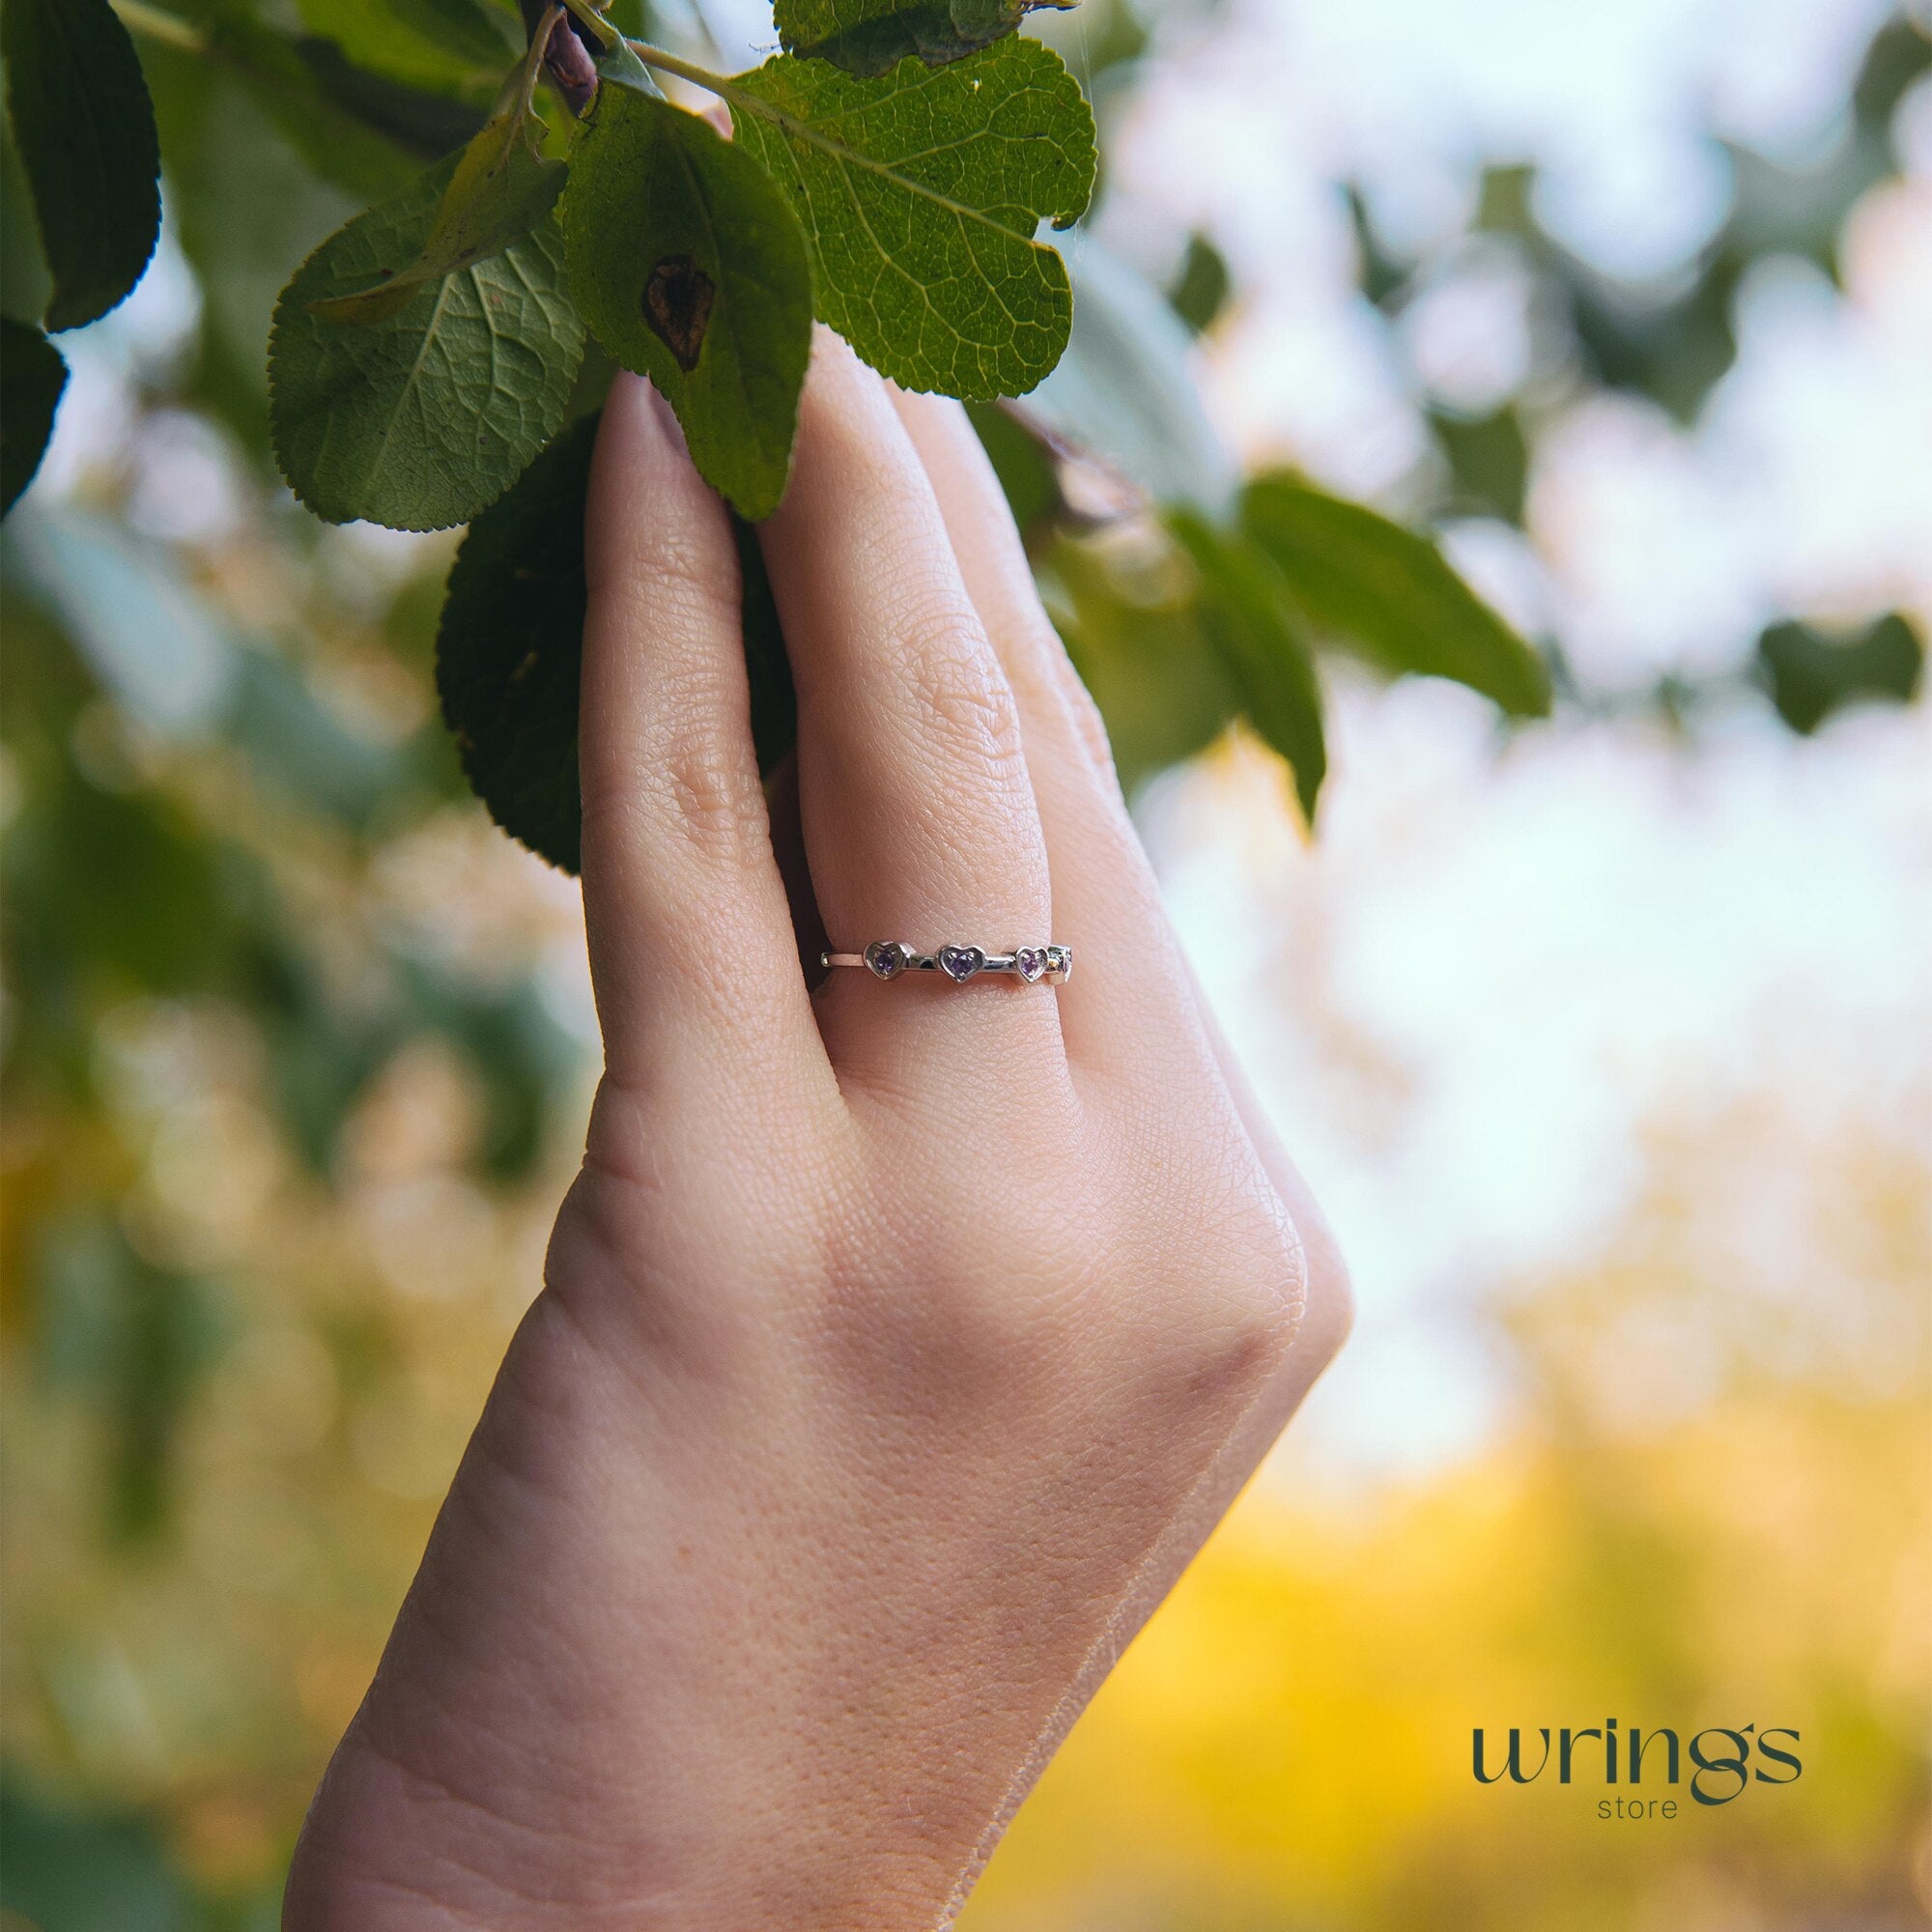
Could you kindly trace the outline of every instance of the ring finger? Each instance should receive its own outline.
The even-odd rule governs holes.
[[[963,583],[930,482],[879,378],[821,329],[805,389],[792,481],[783,506],[759,532],[799,690],[799,801],[813,892],[835,950],[857,953],[873,940],[899,941],[929,956],[951,942],[995,953],[1052,938],[1047,859],[1012,693]],[[828,1045],[840,1067],[899,1086],[934,1057],[1006,1080],[1018,1054],[1038,1073],[1040,1053],[1060,1054],[1053,993],[1003,978],[953,985],[941,974],[912,973],[891,985],[863,971],[835,972],[818,1004]]]

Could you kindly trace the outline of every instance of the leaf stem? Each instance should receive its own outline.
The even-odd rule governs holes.
[[[113,10],[127,27],[155,41],[190,54],[203,55],[211,51],[212,38],[198,26],[141,0],[111,0]]]
[[[744,91],[734,86],[731,79],[712,71],[643,42],[635,40],[628,43],[633,52],[646,65],[683,79],[711,93],[730,104],[753,104]]]
[[[607,46],[615,43],[620,38],[617,31],[588,0],[560,0],[564,9],[575,15],[592,30]]]
[[[566,19],[567,10],[562,4],[554,4],[547,12],[530,39],[523,59],[506,77],[505,88],[514,80],[518,125],[520,128],[532,111],[535,88],[552,34]]]

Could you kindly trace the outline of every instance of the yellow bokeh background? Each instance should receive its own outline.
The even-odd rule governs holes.
[[[1927,1162],[1907,1135],[1820,1141],[1802,1094],[1778,1094],[1647,1140],[1649,1179],[1588,1268],[1510,1286],[1492,1317],[1521,1391],[1507,1426],[1465,1455],[1393,1475],[1346,1468],[1290,1435],[1048,1769],[966,1913],[968,1932],[1311,1926],[1467,1932],[1908,1925],[1925,1908],[1928,1642]],[[327,1191],[274,1151],[244,1034],[218,1008],[120,1009],[105,1045],[142,1158],[82,1121],[14,1120],[8,1142],[10,1234],[45,1227],[91,1159],[111,1162],[137,1236],[223,1257],[234,1332],[184,1424],[178,1524],[162,1543],[117,1548],[99,1530],[101,1470],[114,1446],[98,1408],[36,1379],[9,1348],[4,1426],[8,1493],[7,1749],[47,1784],[157,1814],[182,1867],[213,1899],[268,1896],[315,1774],[360,1695],[440,1493],[532,1279],[566,1157],[521,1190],[489,1190],[465,1173],[475,1097],[458,1062],[424,1048],[392,1065],[353,1121],[344,1172]],[[1507,1727],[1603,1725],[1789,1727],[1801,1733],[1802,1778],[1702,1808],[1678,1785],[1676,1819],[1605,1820],[1588,1742],[1576,1783],[1476,1784],[1470,1732],[1485,1725],[1494,1767]],[[479,826],[437,826],[440,859],[499,909],[519,902],[526,944],[570,925],[550,886]],[[1783,1264],[1816,1291],[1779,1309],[1736,1269],[1738,1223],[1762,1211],[1768,1181],[1782,1190]]]

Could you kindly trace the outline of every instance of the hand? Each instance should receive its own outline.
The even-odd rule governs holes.
[[[558,1214],[545,1284],[509,1350],[371,1689],[320,1790],[296,1858],[284,1921],[293,1932],[920,1932],[949,1920],[1026,1789],[1133,1633],[1170,1587],[1342,1337],[1347,1293],[1331,1244],[1205,1015],[1114,781],[1099,722],[1041,611],[998,484],[957,406],[892,392],[833,337],[815,348],[787,502],[760,532],[800,694],[795,796],[761,788],[748,723],[734,547],[724,511],[691,468],[671,413],[642,382],[620,376],[606,410],[591,488],[581,745],[584,902],[607,1056],[582,1172]],[[1065,942],[1076,967],[1065,987],[836,971],[813,994],[799,962],[820,917],[837,945]],[[801,836],[810,880],[791,902],[779,856]]]

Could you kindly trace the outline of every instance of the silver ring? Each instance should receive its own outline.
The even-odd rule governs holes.
[[[949,942],[927,955],[901,942],[881,940],[872,942],[862,953],[825,952],[820,954],[823,967],[862,967],[880,980],[892,980],[911,972],[936,972],[956,985],[984,974],[1014,976],[1028,985],[1039,982],[1064,983],[1071,977],[1071,948],[1060,945],[1016,946],[1004,952],[990,952],[977,946]]]

